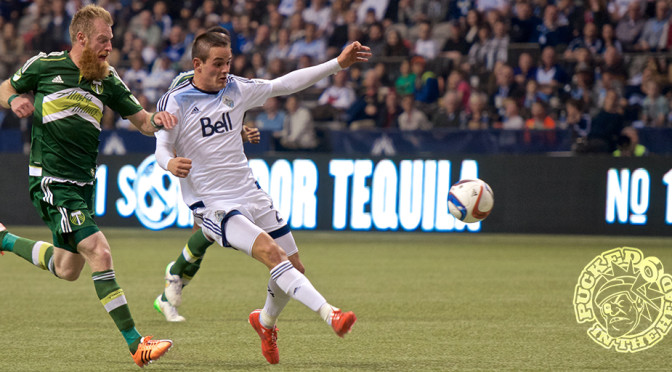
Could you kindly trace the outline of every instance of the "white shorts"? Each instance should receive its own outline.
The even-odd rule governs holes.
[[[265,232],[269,234],[289,256],[299,251],[292,236],[290,228],[282,217],[279,211],[275,209],[269,196],[264,192],[260,190],[251,197],[243,198],[237,202],[220,201],[192,206],[195,222],[200,226],[207,237],[215,241],[223,247],[228,247],[243,251],[250,255],[253,244],[260,233]]]

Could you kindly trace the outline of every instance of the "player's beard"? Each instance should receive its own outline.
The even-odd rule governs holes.
[[[88,47],[85,47],[80,58],[80,71],[83,77],[89,81],[100,81],[109,75],[109,65],[107,61],[100,61],[97,54],[93,50]]]

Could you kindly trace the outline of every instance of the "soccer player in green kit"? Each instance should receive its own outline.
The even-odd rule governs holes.
[[[112,49],[112,17],[103,7],[89,5],[81,9],[74,15],[69,29],[72,43],[71,51],[62,51],[49,54],[41,53],[28,60],[13,76],[0,85],[0,106],[11,109],[20,119],[32,116],[32,127],[29,172],[29,192],[34,206],[53,234],[53,245],[42,241],[34,241],[11,234],[0,223],[0,252],[10,251],[38,267],[49,271],[59,278],[70,281],[77,280],[86,262],[90,266],[95,289],[99,299],[125,339],[135,363],[141,367],[161,357],[172,345],[171,340],[152,340],[151,336],[143,337],[137,330],[123,291],[116,281],[109,244],[93,219],[93,205],[97,154],[104,106],[106,105],[131,121],[143,134],[150,135],[161,129],[171,130],[177,123],[176,118],[167,112],[147,113],[106,60]],[[34,101],[28,93],[34,93]]]

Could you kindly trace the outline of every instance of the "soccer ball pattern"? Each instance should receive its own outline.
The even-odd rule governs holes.
[[[448,201],[449,212],[458,220],[468,223],[477,222],[486,218],[490,213],[494,204],[494,195],[492,190],[488,184],[479,179],[464,179],[454,184],[449,190]]]

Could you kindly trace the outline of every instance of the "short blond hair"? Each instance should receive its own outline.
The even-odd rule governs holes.
[[[89,37],[93,31],[94,26],[93,25],[95,19],[101,19],[111,27],[113,24],[113,19],[109,12],[105,9],[96,5],[87,5],[76,12],[74,15],[69,28],[70,37],[73,45],[75,44],[77,35],[80,32]]]

